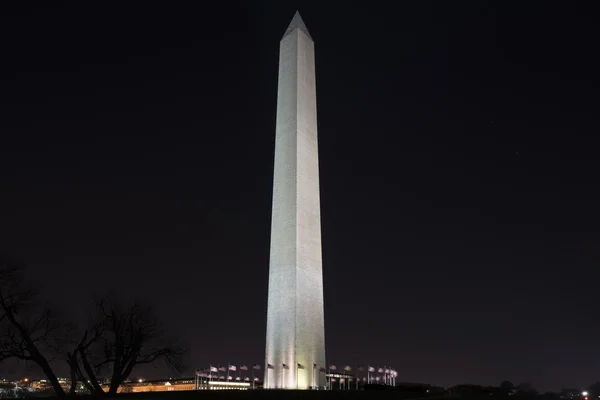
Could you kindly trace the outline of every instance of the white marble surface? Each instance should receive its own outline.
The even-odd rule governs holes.
[[[299,389],[325,385],[325,375],[317,370],[326,364],[325,353],[320,211],[314,44],[300,17],[296,14],[280,44],[273,202],[268,302],[265,372],[265,388],[278,388]],[[266,364],[274,365],[274,370],[267,369]],[[304,369],[296,369],[297,363],[303,365]],[[289,365],[289,370],[283,370],[283,364]]]

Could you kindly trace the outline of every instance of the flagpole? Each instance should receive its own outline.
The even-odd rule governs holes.
[[[254,374],[254,367],[256,366],[253,366],[252,369],[252,388],[254,391],[255,387]]]

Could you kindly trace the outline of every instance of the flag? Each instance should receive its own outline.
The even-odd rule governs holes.
[[[304,366],[302,364],[298,363],[297,364],[297,368],[300,369],[304,369]]]
[[[330,365],[329,367],[330,369],[335,371],[337,368],[335,365]]]
[[[335,378],[331,378],[331,382],[336,382],[336,379]]]
[[[287,369],[289,369],[289,366],[288,366],[284,363],[283,362],[282,366],[284,370]]]
[[[352,370],[351,366],[346,365],[344,368],[345,371],[350,371]]]
[[[229,379],[227,380],[231,380],[234,378],[231,376],[226,377]]]
[[[362,380],[364,382],[368,379],[365,377],[363,377]]]
[[[235,381],[236,379],[236,381],[240,381],[240,377],[238,377],[240,376],[236,377]]]
[[[345,379],[344,378],[340,378],[340,383],[344,383],[345,381]]]
[[[248,369],[249,368],[245,365],[241,365],[240,368],[240,370],[247,371]]]
[[[260,365],[256,364],[255,365],[254,363],[253,369],[258,370],[262,369],[260,367]]]
[[[226,369],[225,367],[219,367],[218,370],[223,372],[227,370]]]
[[[210,368],[210,372],[218,372],[218,368],[216,367],[211,366]]]
[[[378,375],[375,379],[377,380],[375,381],[379,381],[380,379],[380,378]]]
[[[370,366],[368,368],[369,373],[370,372],[375,372],[375,368]]]
[[[229,365],[228,368],[230,371],[236,371],[237,369],[237,367],[233,365]]]
[[[247,377],[244,379],[246,382],[250,380],[250,379],[251,378]]]
[[[225,379],[225,376],[219,376],[219,379]]]
[[[267,369],[274,369],[273,365],[269,364],[267,364]]]
[[[260,378],[256,377],[255,376],[254,381],[259,381],[259,379]]]
[[[379,368],[378,371],[379,373],[383,373],[383,368]]]
[[[388,374],[390,373],[390,370],[389,369],[385,369],[385,373]]]
[[[196,376],[202,377],[204,374],[200,371],[202,370],[196,370]]]

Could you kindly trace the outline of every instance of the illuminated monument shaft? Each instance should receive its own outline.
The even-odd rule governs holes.
[[[300,16],[297,12],[280,43],[273,198],[267,321],[265,380],[265,388],[305,389],[325,386],[325,374],[319,370],[325,366],[324,314],[318,158],[315,69],[314,62],[314,44]]]

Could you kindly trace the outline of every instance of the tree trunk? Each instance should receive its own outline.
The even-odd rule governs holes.
[[[66,395],[65,391],[59,383],[57,378],[46,359],[38,353],[38,355],[42,357],[36,361],[52,385],[53,388],[57,397],[65,397]],[[37,348],[36,351],[37,353]]]
[[[78,380],[84,385],[89,392],[91,394],[95,393],[94,387],[90,384],[90,380],[86,378],[81,369],[78,362],[77,357],[77,350],[75,350],[74,353],[68,353],[68,363],[71,369],[72,376],[74,375],[75,382]]]
[[[17,320],[15,316],[12,312],[6,310],[5,316],[14,327],[18,330],[20,335],[24,342],[26,348],[31,356],[31,360],[35,362],[42,370],[50,382],[54,390],[57,397],[65,397],[66,393],[60,384],[49,363],[45,357],[40,352],[27,331]]]
[[[69,395],[73,397],[76,393],[77,379],[76,369],[76,365],[73,365],[74,361],[76,364],[76,359],[71,353],[67,353],[67,364],[68,364],[70,368],[70,372],[71,384]]]
[[[120,372],[121,370],[121,358],[116,358],[113,367],[113,372],[112,374],[110,387],[108,393],[112,395],[117,394],[118,390],[119,387],[122,382],[122,376]]]
[[[88,360],[84,352],[83,351],[79,351],[82,361],[83,367],[87,374],[89,378],[90,386],[94,389],[89,391],[92,393],[103,394],[105,393],[99,384],[96,376],[93,369]]]

